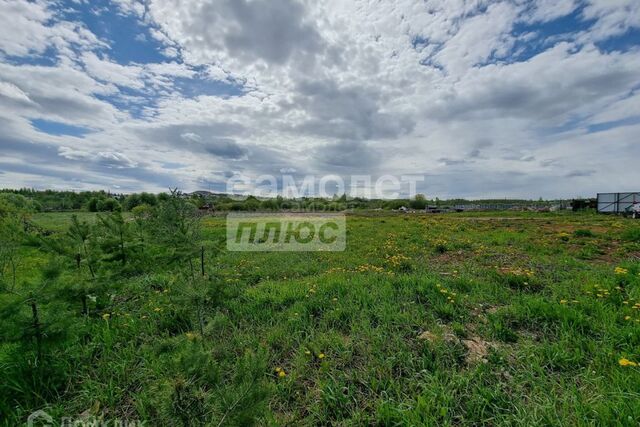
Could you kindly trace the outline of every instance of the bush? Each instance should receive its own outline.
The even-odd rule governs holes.
[[[99,199],[95,197],[93,197],[88,201],[87,206],[87,210],[90,212],[98,212],[98,207]]]
[[[625,240],[632,242],[640,243],[640,227],[636,227],[629,229],[624,232],[622,237]]]
[[[120,203],[116,200],[112,198],[102,200],[98,202],[97,207],[98,211],[105,212],[120,212],[122,209]]]
[[[585,229],[578,229],[573,232],[575,237],[595,237],[595,235],[591,230]]]

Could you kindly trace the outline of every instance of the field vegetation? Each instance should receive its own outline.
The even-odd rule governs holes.
[[[629,219],[585,213],[562,213],[406,214],[366,211],[347,215],[347,249],[343,252],[248,253],[225,250],[225,217],[202,215],[189,201],[170,195],[152,204],[140,204],[127,212],[37,213],[26,198],[0,197],[0,423],[18,426],[34,411],[42,408],[55,417],[142,420],[154,425],[638,425],[640,411],[640,225]]]

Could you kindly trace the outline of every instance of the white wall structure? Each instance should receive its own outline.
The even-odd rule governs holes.
[[[626,193],[597,193],[597,211],[600,213],[623,213],[635,203],[640,203],[640,192],[630,192]]]

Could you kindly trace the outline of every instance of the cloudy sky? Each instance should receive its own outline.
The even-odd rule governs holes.
[[[599,191],[638,191],[640,187],[640,0],[395,0],[312,0],[58,0],[0,0],[0,186],[69,189],[106,189],[117,192],[164,191],[168,188],[223,190],[225,181],[235,174],[256,177],[263,174],[342,175],[424,174],[419,190],[432,197],[559,197],[590,196]]]

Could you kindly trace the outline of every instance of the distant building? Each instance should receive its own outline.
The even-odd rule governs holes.
[[[215,210],[213,205],[208,203],[203,205],[198,208],[201,212],[212,212]]]

